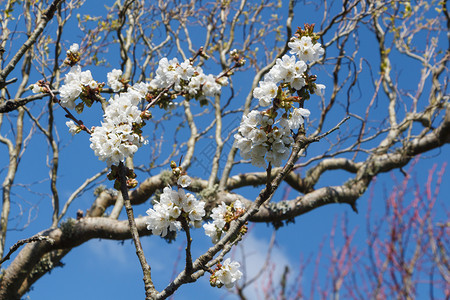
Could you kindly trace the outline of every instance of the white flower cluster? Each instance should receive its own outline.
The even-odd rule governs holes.
[[[289,52],[292,54],[296,54],[300,60],[307,62],[313,62],[319,60],[324,53],[324,49],[322,47],[320,43],[313,43],[311,37],[307,36],[304,36],[300,38],[294,37],[292,38],[288,45],[292,50]]]
[[[239,263],[235,261],[231,262],[230,258],[227,258],[221,265],[219,269],[215,271],[213,277],[215,277],[215,282],[211,281],[214,285],[219,286],[224,285],[228,288],[230,288],[234,286],[235,282],[241,278],[243,274],[242,273],[239,269],[240,265]]]
[[[266,129],[273,124],[273,120],[267,116],[263,115],[258,111],[251,111],[248,115],[244,117],[239,129],[239,133],[235,135],[235,145],[240,150],[241,156],[245,159],[251,159],[252,165],[259,167],[266,167],[266,161],[271,162],[273,166],[280,166],[282,161],[288,158],[290,153],[290,146],[294,141],[291,135],[291,129],[298,129],[303,122],[303,116],[309,116],[308,109],[296,108],[290,119],[281,118],[277,126],[271,127],[270,132],[266,133]]]
[[[317,60],[325,53],[320,43],[313,44],[311,37],[304,36],[300,39],[296,37],[292,38],[288,45],[291,49],[290,53],[296,55],[301,60],[297,61],[295,56],[284,55],[281,59],[277,59],[276,63],[265,76],[263,81],[259,81],[259,86],[254,90],[253,95],[257,100],[258,98],[260,106],[268,106],[272,104],[272,100],[277,94],[278,88],[277,83],[281,82],[288,83],[290,87],[298,91],[306,85],[305,77],[305,73],[307,70],[307,66],[306,62],[312,62]],[[317,94],[322,95],[322,90],[326,87],[321,84]]]
[[[69,49],[69,50],[66,51],[67,56],[68,55],[73,54],[77,54],[79,51],[79,44],[75,43],[71,45]]]
[[[31,87],[33,93],[37,94],[40,93],[44,91],[42,87],[38,84],[33,84],[29,87]]]
[[[277,88],[277,83],[282,82],[289,83],[293,89],[298,90],[305,86],[304,72],[307,70],[307,64],[303,61],[296,61],[295,56],[284,55],[281,59],[277,59],[276,63],[265,76],[263,81],[259,81],[259,87],[255,88],[253,95],[257,100],[258,98],[260,106],[269,106],[277,94],[278,86]]]
[[[95,153],[102,161],[106,160],[108,166],[117,163],[134,154],[140,146],[146,142],[142,136],[135,131],[135,126],[142,122],[141,113],[137,106],[142,97],[141,92],[132,88],[129,92],[116,95],[109,100],[109,106],[105,109],[104,120],[101,127],[96,127],[90,138],[91,146]]]
[[[81,130],[80,126],[76,125],[74,121],[71,120],[66,122],[66,126],[69,128],[69,132],[73,135],[75,135],[75,134],[80,132]]]
[[[241,156],[245,159],[251,159],[251,164],[260,167],[266,167],[266,161],[275,166],[281,166],[282,160],[288,158],[293,140],[290,130],[298,130],[306,118],[310,117],[310,111],[301,107],[297,108],[293,106],[294,102],[290,102],[282,88],[289,87],[288,92],[299,91],[308,84],[312,85],[307,90],[313,90],[318,96],[323,96],[325,87],[323,84],[317,84],[308,80],[306,61],[317,61],[324,52],[320,43],[313,43],[311,37],[304,37],[300,38],[294,37],[288,44],[291,49],[290,53],[296,55],[301,60],[297,61],[295,56],[284,55],[281,59],[277,59],[276,63],[265,76],[253,93],[254,97],[259,100],[259,106],[269,106],[273,104],[276,97],[278,102],[270,109],[263,112],[251,111],[248,115],[244,116],[239,128],[238,134],[235,135],[235,146],[240,150]],[[285,110],[280,119],[276,120],[276,110],[281,106]]]
[[[75,100],[79,97],[82,92],[84,87],[88,87],[94,89],[98,87],[98,83],[93,79],[90,70],[82,72],[80,66],[73,66],[70,70],[65,76],[64,84],[59,89],[60,95],[61,105],[72,110],[75,106]]]
[[[174,90],[178,92],[184,92],[194,96],[201,92],[203,96],[213,96],[219,93],[221,89],[221,85],[227,85],[227,77],[221,78],[218,83],[213,75],[206,75],[200,67],[194,67],[188,59],[181,63],[180,64],[176,58],[169,60],[164,57],[159,61],[159,65],[156,71],[156,76],[150,83],[151,88],[155,90],[168,88],[173,85]]]
[[[118,92],[119,91],[123,88],[123,84],[120,80],[122,75],[122,71],[119,69],[113,69],[111,72],[107,73],[107,84],[111,87],[114,92]]]
[[[225,219],[226,215],[229,211],[230,206],[225,205],[223,201],[218,207],[212,209],[211,217],[213,221],[203,225],[203,227],[207,236],[211,237],[212,243],[216,244],[220,240],[221,236],[225,233],[224,228],[227,222]],[[242,203],[238,200],[236,200],[233,205],[234,209],[244,211],[244,207]]]
[[[148,216],[146,224],[148,229],[151,230],[154,235],[160,235],[163,237],[167,235],[168,231],[177,231],[181,229],[181,223],[178,218],[183,214],[189,218],[189,221],[197,227],[205,214],[204,205],[205,207],[205,202],[197,200],[193,194],[187,193],[180,187],[177,192],[170,187],[165,187],[160,197],[160,201],[147,211]],[[186,175],[180,177],[178,183],[180,186],[187,187],[192,180]]]

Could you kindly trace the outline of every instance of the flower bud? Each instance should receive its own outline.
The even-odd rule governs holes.
[[[175,168],[174,167],[172,172],[174,176],[179,177],[181,173],[181,169],[178,167]]]
[[[146,110],[141,113],[141,118],[144,120],[148,120],[152,118],[152,115],[150,111]]]
[[[136,179],[132,178],[133,179],[128,179],[127,182],[127,186],[129,189],[134,188],[138,185],[138,181]]]
[[[240,58],[238,62],[238,65],[241,66],[245,65],[246,61],[244,58]]]
[[[170,167],[173,169],[175,169],[177,167],[176,162],[172,160],[170,163]]]
[[[127,172],[126,176],[129,178],[133,178],[133,179],[137,177],[137,176],[134,171],[133,169],[127,168]]]

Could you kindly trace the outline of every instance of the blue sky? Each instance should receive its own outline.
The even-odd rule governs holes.
[[[61,299],[62,294],[64,299],[142,299],[144,294],[141,271],[131,241],[124,242],[101,240],[92,240],[72,250],[63,260],[64,267],[56,268],[39,280],[28,295],[30,299]],[[359,214],[354,214],[348,205],[332,205],[320,208],[297,218],[294,224],[280,228],[277,232],[277,241],[272,254],[272,259],[275,264],[274,275],[278,277],[285,265],[289,264],[293,270],[298,269],[301,256],[307,257],[312,253],[316,253],[320,245],[336,224],[346,215],[351,231],[356,227],[355,241],[359,247],[364,247],[367,237],[365,231],[368,191],[358,201]],[[19,239],[26,238],[50,226],[51,203],[48,198],[48,181],[37,182],[48,177],[45,156],[49,148],[41,138],[33,138],[30,142],[27,152],[23,157],[16,181],[29,184],[29,189],[17,185],[14,189],[15,203],[12,215],[24,212],[23,216],[12,221],[21,230],[8,232],[7,247]],[[60,143],[63,147],[58,184],[62,199],[68,197],[85,178],[90,177],[106,166],[94,156],[86,134],[73,137],[66,131],[64,113],[59,108],[55,114]],[[181,261],[184,255],[184,239],[182,234],[172,245],[157,237],[144,237],[142,241],[145,253],[151,266],[156,287],[159,291],[168,284],[181,250]],[[242,243],[246,253],[248,274],[256,273],[264,261],[273,229],[265,224],[256,224]],[[214,299],[221,297],[232,299],[225,291],[209,287],[208,278],[204,276],[197,283],[183,286],[174,299]],[[418,184],[425,184],[429,169],[434,164],[440,165],[447,161],[448,146],[423,154],[413,171]],[[392,190],[393,182],[390,174],[380,174],[374,188],[375,199],[372,210],[376,215],[383,212],[385,194]],[[415,88],[418,73],[408,61],[399,59],[395,61],[394,70],[399,70],[399,78],[406,88]],[[352,99],[359,101],[358,109],[364,110],[373,93],[370,74],[363,71],[361,85],[352,95]],[[295,11],[294,28],[305,23],[321,23],[321,11],[317,12],[310,6],[304,7],[299,3]],[[195,230],[193,251],[196,257],[211,245],[209,238],[203,235],[203,230]],[[76,199],[67,215],[75,217],[76,209],[88,209],[93,199],[92,190]],[[332,171],[325,174],[317,186],[341,184],[343,177],[350,175],[342,171]],[[446,220],[444,199],[450,194],[450,187],[444,184],[441,188],[439,202],[436,206],[437,219]],[[332,79],[328,76],[333,67],[331,63],[314,69],[319,78],[318,82],[331,86]],[[115,1],[90,1],[78,13],[102,13],[104,5]],[[361,45],[361,55],[369,55],[376,66],[378,54],[372,50],[377,40],[373,37]],[[112,47],[106,57],[112,69],[118,67],[119,57]],[[242,86],[238,89],[243,97],[248,92],[249,76],[240,76],[237,81]],[[333,126],[346,114],[344,108],[339,116],[339,110],[327,121],[325,131]],[[81,37],[76,31],[64,37],[64,47],[68,48],[72,42],[77,42]],[[311,99],[308,104],[313,119],[319,112],[318,99]],[[194,163],[190,171],[194,175],[203,176],[201,155],[199,161]],[[106,69],[91,67],[94,77],[106,81]],[[308,152],[316,153],[328,147],[328,143],[324,141],[312,145]],[[82,116],[90,121],[98,120],[99,108],[94,109]],[[357,120],[351,119],[341,130],[349,130],[359,125]],[[142,149],[137,158],[142,162],[149,156],[148,149]],[[136,207],[136,215],[143,215],[149,204]],[[243,193],[250,198],[259,190],[246,188]],[[232,116],[227,120],[235,127],[239,125],[239,118]],[[249,287],[249,299],[257,299],[258,292]],[[309,283],[313,270],[307,269],[304,280]],[[37,102],[32,110],[39,111],[43,106],[43,102]],[[376,113],[382,118],[385,112],[381,104]],[[209,145],[206,141],[199,144],[199,153]],[[252,166],[235,170],[234,175],[241,170],[258,170]],[[169,123],[165,128],[169,134],[175,130]],[[275,200],[280,199],[284,191],[285,186],[276,195]],[[0,162],[3,167],[6,162],[6,157],[1,155]],[[231,254],[239,260],[240,254],[237,250]],[[392,176],[401,177],[400,171],[394,171]],[[338,133],[334,133],[328,137],[332,141]],[[178,265],[178,271],[183,264],[182,260]],[[213,72],[217,69],[212,68],[206,72]],[[291,191],[290,198],[297,196]],[[145,174],[139,174],[141,179],[145,178]],[[54,30],[53,24],[47,32]],[[171,52],[169,58],[177,55]],[[6,169],[1,170],[2,177]],[[111,187],[111,182],[104,183]],[[23,228],[31,220],[31,224]]]

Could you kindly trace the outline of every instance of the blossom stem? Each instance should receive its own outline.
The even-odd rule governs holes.
[[[197,52],[194,57],[190,58],[189,60],[191,63],[194,62],[197,57],[201,55],[204,55],[203,51],[204,49],[203,45],[202,48],[201,46]]]
[[[193,267],[191,251],[191,247],[192,239],[190,235],[190,231],[189,224],[186,218],[182,217],[184,218],[181,221],[182,227],[186,233],[187,243],[185,250],[186,250],[186,262],[185,271],[187,275],[189,275],[193,273]]]
[[[241,64],[237,63],[235,63],[235,64],[227,69],[217,76],[216,80],[221,78],[225,76],[230,76],[227,74],[233,70],[238,68],[238,67],[242,66]]]
[[[87,128],[83,123],[82,121],[77,119],[67,108],[61,105],[61,101],[55,95],[48,84],[45,84],[45,86],[48,90],[49,95],[50,94],[52,101],[58,103],[66,113],[66,117],[72,120],[79,125],[80,128],[85,131],[89,134],[91,135],[92,133],[92,131]]]
[[[144,277],[144,282],[146,294],[146,299],[153,299],[157,292],[153,284],[151,276],[151,269],[149,265],[146,260],[142,246],[140,240],[138,230],[136,225],[133,211],[129,197],[128,192],[126,181],[126,168],[122,161],[119,164],[119,171],[120,191],[122,195],[124,202],[129,223],[130,230],[135,246],[137,255],[140,262]]]
[[[160,99],[163,94],[168,92],[174,85],[175,84],[171,84],[170,86],[166,88],[158,94],[156,98],[152,99],[152,101],[148,104],[147,105],[143,111],[144,112],[151,108],[152,106],[156,104],[156,102]]]
[[[271,177],[272,166],[271,162],[269,162],[266,172],[267,172],[266,185],[266,189],[271,190],[271,179],[272,175]]]

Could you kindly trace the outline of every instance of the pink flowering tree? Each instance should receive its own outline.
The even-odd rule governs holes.
[[[448,39],[445,35],[449,18],[446,3],[421,1],[414,4],[393,2],[347,1],[340,7],[325,5],[319,9],[322,17],[313,25],[298,19],[303,9],[314,9],[296,1],[283,2],[221,1],[206,3],[199,1],[158,2],[130,0],[118,1],[97,15],[86,15],[82,0],[6,1],[2,15],[0,89],[0,140],[5,149],[0,239],[2,274],[0,281],[0,299],[19,299],[43,276],[59,265],[68,252],[92,239],[132,240],[142,274],[146,299],[166,299],[178,291],[180,287],[207,276],[212,287],[234,288],[244,275],[238,262],[227,256],[247,233],[249,223],[271,223],[277,228],[312,210],[330,204],[347,204],[357,212],[357,202],[375,177],[394,169],[403,169],[416,155],[446,146],[450,141],[450,111],[447,85]],[[155,287],[151,265],[155,258],[145,254],[141,239],[159,236],[167,240],[185,239],[183,269],[162,288]],[[47,184],[43,194],[52,213],[36,215],[51,222],[49,226],[36,225],[32,236],[8,243],[7,235],[15,219],[31,213],[34,207],[25,205],[30,191],[42,189],[41,179]],[[84,145],[101,161],[101,165],[84,157],[68,158],[62,154],[70,149],[61,144],[63,130],[73,135],[73,143]],[[211,242],[199,256],[192,253],[193,231],[203,231]],[[29,156],[40,166],[33,170],[34,183],[20,183],[20,171],[29,167],[20,163]],[[396,68],[407,63],[419,75],[412,84],[399,77]],[[92,186],[96,187],[90,206],[82,206],[74,200]],[[69,181],[70,196],[60,190],[64,175],[78,174],[81,165],[84,171]],[[280,200],[279,190],[285,184],[297,192],[294,198]],[[35,139],[49,146],[45,156],[33,156]],[[331,185],[324,179],[334,169],[346,173]],[[16,222],[22,230],[39,222]],[[143,207],[146,215],[137,217],[135,212]],[[111,181],[110,186],[99,185],[106,178]]]
[[[240,281],[232,292],[240,299],[247,299],[247,295],[257,294],[262,299],[359,299],[363,298],[380,299],[400,298],[405,299],[445,299],[450,297],[448,265],[449,261],[447,246],[449,242],[448,213],[446,203],[440,200],[447,196],[440,193],[445,169],[449,166],[445,163],[440,167],[434,164],[428,172],[425,182],[417,181],[416,160],[408,169],[408,175],[400,178],[391,173],[392,180],[395,184],[388,194],[384,196],[384,208],[374,213],[373,206],[375,201],[374,186],[381,184],[374,182],[369,193],[366,215],[367,223],[350,228],[348,215],[336,217],[332,231],[325,236],[317,251],[305,254],[300,262],[282,266],[284,271],[277,276],[272,270],[280,263],[273,257],[273,244],[269,249],[265,263],[255,277]],[[356,239],[358,233],[363,235],[365,239]],[[443,209],[445,214],[439,214]]]

